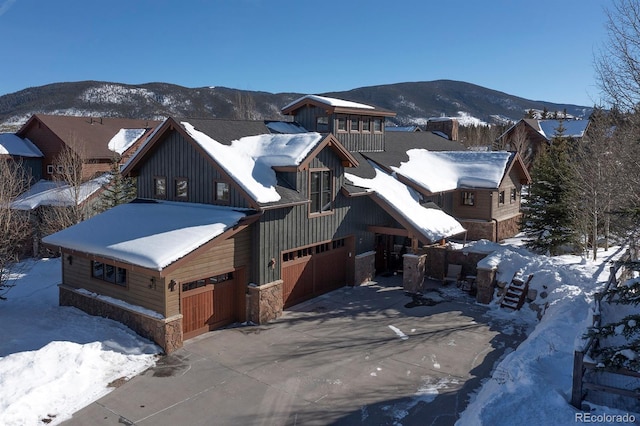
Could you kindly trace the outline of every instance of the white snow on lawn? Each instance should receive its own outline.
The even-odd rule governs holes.
[[[118,379],[129,379],[154,365],[161,349],[150,341],[142,338],[120,323],[99,317],[90,316],[75,308],[58,306],[58,283],[62,281],[60,259],[42,259],[22,262],[13,277],[15,286],[4,295],[9,299],[0,303],[0,411],[0,423],[5,426],[41,425],[50,420],[50,425],[56,425],[69,418],[77,411],[108,393],[114,388],[108,385]]]
[[[182,125],[190,136],[202,147],[204,151],[231,175],[237,183],[241,185],[256,202],[263,203],[274,202],[280,200],[280,196],[277,192],[275,186],[277,181],[275,172],[271,167],[278,166],[298,166],[320,142],[324,138],[321,134],[313,132],[290,134],[268,134],[245,137],[232,142],[231,146],[221,144],[205,134],[197,130],[189,122],[181,122]]]
[[[78,224],[43,238],[44,243],[100,256],[155,270],[160,270],[218,236],[245,217],[246,213],[226,207],[189,203],[161,201],[163,202],[136,202],[117,206]]]
[[[409,179],[418,185],[433,193],[452,190],[460,188],[486,188],[491,189],[498,188],[504,175],[512,153],[501,151],[486,152],[474,151],[446,151],[434,152],[423,149],[412,149],[407,152],[410,161],[401,163],[400,167],[391,167],[395,172]]]
[[[345,177],[355,185],[375,192],[402,216],[409,221],[427,238],[431,241],[436,241],[440,239],[465,232],[465,230],[458,221],[441,210],[433,208],[426,208],[419,204],[419,196],[415,191],[374,165],[376,176],[372,179],[361,178],[345,172]]]

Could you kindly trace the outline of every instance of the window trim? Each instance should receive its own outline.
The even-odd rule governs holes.
[[[308,192],[310,203],[309,202],[308,212],[309,216],[317,217],[319,216],[333,214],[335,205],[335,177],[333,171],[327,168],[310,168],[308,175]],[[312,211],[312,194],[311,190],[312,180],[312,175],[315,173],[321,173],[323,172],[329,172],[330,186],[328,190],[331,195],[330,206],[327,210],[322,210],[322,194],[326,192],[322,186],[322,175],[320,178],[320,188],[319,192],[320,200],[319,198],[320,210],[318,211]]]
[[[214,185],[213,192],[214,203],[219,204],[229,205],[230,204],[231,196],[231,188],[230,184],[226,181],[218,179],[215,179],[213,185]],[[221,185],[226,185],[227,189],[227,197],[226,199],[218,197],[218,187],[219,183]]]
[[[128,282],[129,278],[129,274],[127,269],[116,265],[111,263],[103,262],[95,260],[90,261],[90,278],[97,280],[118,286],[118,287],[127,288],[129,287]],[[107,279],[106,275],[106,271],[107,267],[113,268],[113,280]],[[102,267],[102,273],[99,275],[96,274],[96,264],[100,264]],[[120,281],[118,277],[124,274],[124,280]]]
[[[505,195],[505,190],[503,190],[498,192],[498,205],[505,205],[505,199],[506,193]]]
[[[517,202],[517,188],[511,188],[510,195],[510,204],[513,204]]]
[[[52,175],[54,174],[54,168],[53,164],[48,164],[47,167],[47,174]]]
[[[329,124],[329,116],[325,115],[320,115],[316,116],[316,121],[315,125],[316,127],[316,131],[320,133],[325,133],[330,131]],[[323,128],[320,127],[322,126]]]
[[[188,200],[189,198],[189,185],[188,178],[184,177],[176,177],[174,180],[174,191],[175,199],[180,200]],[[181,182],[184,181],[185,185],[185,195],[179,195],[179,191],[178,186],[179,182]]]
[[[370,117],[362,117],[361,122],[361,127],[362,133],[370,133],[372,132],[371,119]],[[366,129],[365,128],[365,123],[367,124]]]
[[[378,117],[374,117],[373,120],[373,127],[372,131],[375,133],[383,133],[384,131],[384,123],[383,119]],[[380,128],[378,129],[376,129],[376,123],[379,123]]]
[[[361,121],[360,116],[351,115],[353,116],[349,116],[348,123],[348,132],[351,133],[361,133]],[[353,129],[353,124],[356,123],[356,129]]]
[[[162,176],[158,175],[153,177],[153,194],[155,198],[162,199],[166,199],[167,197],[167,181],[166,176]],[[164,181],[164,192],[161,194],[158,193],[158,182],[160,181]]]
[[[348,117],[345,115],[338,115],[335,120],[336,122],[336,131],[339,133],[346,133],[348,132],[347,123]],[[341,129],[341,122],[344,122],[344,125]]]
[[[462,191],[461,198],[461,205],[471,207],[475,206],[475,191]]]

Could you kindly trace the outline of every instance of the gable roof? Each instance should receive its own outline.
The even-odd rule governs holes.
[[[329,114],[342,113],[354,113],[362,115],[377,116],[387,116],[392,117],[397,116],[395,112],[370,105],[346,100],[316,95],[305,95],[293,101],[281,109],[282,114],[287,115],[293,115],[299,109],[309,105],[319,107],[325,109]]]
[[[444,192],[464,188],[497,189],[509,170],[516,153],[503,151],[494,151],[486,152],[472,151],[434,152],[422,149],[413,149],[408,151],[409,161],[403,163],[398,167],[390,167],[393,171],[420,187],[431,193]]]
[[[521,122],[528,126],[548,141],[552,140],[556,133],[556,129],[559,127],[561,122],[566,131],[563,132],[563,136],[578,139],[584,137],[590,123],[590,120],[565,120],[545,119],[541,120],[535,119],[522,119],[515,123],[496,139],[501,139],[514,130]]]
[[[28,120],[16,134],[21,137],[25,136],[30,128],[38,123],[45,126],[77,154],[85,158],[98,159],[112,159],[114,154],[109,148],[109,142],[123,129],[150,129],[156,127],[161,121],[105,117],[88,117],[66,116],[35,114]]]
[[[187,141],[193,144],[222,174],[227,176],[254,206],[269,206],[302,202],[306,202],[291,189],[286,187],[283,182],[278,180],[275,169],[300,170],[307,168],[311,160],[325,147],[332,148],[344,162],[351,166],[357,165],[357,161],[339,142],[334,136],[311,132],[285,134],[271,133],[263,121],[245,121],[243,129],[250,135],[240,136],[234,140],[227,139],[241,134],[238,127],[231,133],[232,126],[228,126],[229,120],[194,120],[178,122],[172,118],[168,118],[151,137],[147,139],[136,155],[125,165],[123,173],[127,174],[136,170],[138,166],[165,132],[172,129],[179,131]],[[225,137],[225,144],[215,139],[211,134]],[[216,124],[222,124],[222,130],[216,130]]]
[[[43,157],[42,152],[27,138],[22,138],[12,133],[0,133],[0,155],[6,155],[24,157],[28,157],[39,158]]]
[[[463,233],[466,231],[456,219],[437,208],[429,208],[420,204],[418,194],[412,189],[375,165],[371,165],[375,172],[375,177],[371,179],[365,179],[345,172],[345,176],[353,185],[363,188],[374,194],[373,199],[378,204],[403,226],[413,234],[423,243],[430,243],[444,238]]]
[[[251,211],[218,206],[179,202],[141,201],[117,206],[78,224],[43,238],[43,243],[134,265],[153,270],[160,271],[212,240],[240,224]]]

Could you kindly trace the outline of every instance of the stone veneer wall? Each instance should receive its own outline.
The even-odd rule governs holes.
[[[258,324],[263,324],[280,317],[283,312],[283,280],[277,280],[260,286],[250,285],[248,288],[249,298],[248,305],[248,320]]]
[[[61,284],[59,288],[59,305],[76,307],[91,315],[105,317],[122,323],[138,334],[155,342],[168,354],[183,346],[182,315],[178,315],[164,319],[155,318],[126,308],[122,306],[115,305],[90,295],[81,293],[71,287]]]
[[[368,252],[362,253],[355,256],[355,272],[354,281],[355,285],[359,285],[366,282],[374,280],[375,274],[375,251],[370,251]]]
[[[494,290],[496,283],[495,279],[496,273],[496,268],[478,268],[476,278],[477,291],[476,296],[476,302],[484,304],[489,304],[493,297]]]
[[[404,290],[413,293],[421,291],[425,275],[426,263],[427,255],[404,254],[403,257],[403,286]]]
[[[468,220],[461,219],[459,221],[464,228],[467,229],[467,233],[466,240],[476,240],[485,239],[491,241],[495,241],[496,233],[496,223],[492,221],[488,221]]]
[[[498,225],[498,241],[513,237],[519,233],[521,229],[522,213],[515,216],[501,221],[500,221]]]

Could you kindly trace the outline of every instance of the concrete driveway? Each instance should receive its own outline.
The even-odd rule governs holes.
[[[186,342],[184,347],[173,354],[162,358],[155,367],[121,385],[111,393],[75,414],[65,425],[327,425],[331,424],[400,425],[452,425],[465,408],[471,395],[490,374],[496,362],[507,348],[515,348],[524,337],[522,330],[511,322],[500,321],[487,316],[485,307],[475,304],[474,299],[454,287],[426,293],[427,305],[412,306],[411,299],[404,294],[399,277],[388,277],[366,286],[340,289],[292,308],[278,321],[263,326],[246,326],[215,331]]]

